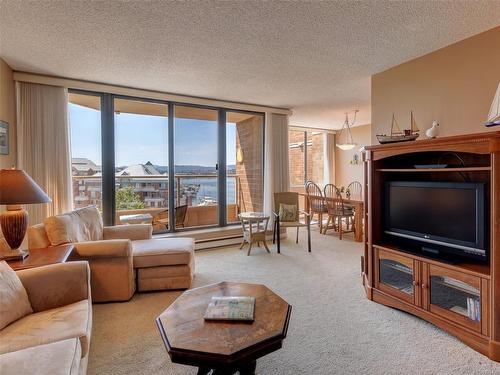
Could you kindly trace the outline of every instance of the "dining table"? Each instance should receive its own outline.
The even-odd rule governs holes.
[[[354,229],[354,238],[356,242],[363,242],[363,221],[364,203],[362,199],[357,197],[352,197],[342,196],[342,198],[335,197],[328,197],[318,196],[312,195],[311,198],[321,199],[325,201],[341,201],[345,204],[351,205],[354,209],[354,220],[355,224]],[[310,213],[310,205],[307,193],[299,193],[299,195],[303,196],[305,204],[305,211]]]

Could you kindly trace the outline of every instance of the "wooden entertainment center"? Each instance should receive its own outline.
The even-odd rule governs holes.
[[[364,254],[362,261],[363,284],[368,298],[373,301],[405,311],[426,320],[455,336],[469,346],[493,360],[500,362],[500,131],[496,131],[409,142],[364,147],[364,160],[365,186],[364,188],[366,232]],[[384,233],[383,224],[384,185],[392,181],[476,182],[484,184],[486,216],[485,223],[489,240],[489,260],[485,263],[465,262],[449,263],[408,252]],[[429,165],[429,167],[416,169],[415,165]],[[439,163],[447,166],[438,168]]]

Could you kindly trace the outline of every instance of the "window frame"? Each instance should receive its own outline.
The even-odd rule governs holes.
[[[309,149],[308,140],[308,135],[311,135],[316,132],[322,133],[324,135],[328,133],[326,130],[314,129],[307,130],[303,128],[297,128],[290,125],[288,130],[290,135],[290,131],[303,133],[304,156],[303,159],[303,176],[304,178],[302,184],[293,184],[291,180],[292,176],[290,172],[289,175],[290,181],[289,182],[291,188],[300,188],[304,187],[306,182],[309,180],[310,176],[308,176],[308,147]],[[324,146],[323,155],[323,160],[326,160],[326,154]],[[320,185],[324,183],[325,172],[323,172],[323,181]],[[290,140],[288,143],[289,147],[288,151],[290,156]]]
[[[227,223],[227,186],[226,121],[228,112],[244,113],[262,116],[263,121],[262,150],[263,155],[262,162],[262,174],[265,175],[265,140],[266,112],[242,110],[228,107],[221,107],[195,104],[187,102],[170,101],[133,96],[68,88],[68,93],[93,96],[99,97],[101,106],[101,132],[102,208],[104,225],[115,225],[115,217],[116,213],[115,200],[115,136],[114,99],[133,100],[167,105],[167,140],[168,148],[167,152],[168,168],[168,190],[169,194],[168,203],[169,212],[174,212],[175,208],[175,130],[175,106],[187,106],[196,108],[216,110],[218,114],[218,139],[217,156],[218,164],[217,168],[218,200],[218,223],[213,225],[184,228],[175,228],[175,215],[169,215],[169,229],[167,233],[190,231],[207,228],[238,225],[238,223]],[[264,195],[264,184],[262,188]]]

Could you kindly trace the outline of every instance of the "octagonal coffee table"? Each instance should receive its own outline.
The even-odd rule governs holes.
[[[284,300],[264,285],[226,282],[219,283],[186,291],[173,302],[156,320],[161,335],[172,362],[199,367],[198,374],[233,374],[238,371],[243,375],[255,373],[257,359],[282,347],[282,343],[286,336],[292,307]],[[254,322],[205,321],[203,317],[212,296],[251,296],[256,298],[254,318]]]

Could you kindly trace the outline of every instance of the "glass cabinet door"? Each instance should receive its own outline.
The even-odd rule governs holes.
[[[429,265],[429,307],[430,311],[446,318],[452,319],[469,328],[479,331],[481,330],[482,312],[481,285],[481,279],[474,276],[460,273],[441,267],[433,265]]]
[[[381,250],[378,250],[378,273],[377,282],[379,289],[390,294],[392,294],[411,303],[415,303],[417,301],[415,288],[417,284],[416,280],[415,263],[413,259],[402,256]]]

